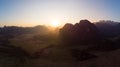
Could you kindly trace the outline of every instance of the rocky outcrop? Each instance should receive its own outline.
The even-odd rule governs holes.
[[[97,43],[100,39],[101,38],[99,32],[99,31],[95,25],[89,21],[87,20],[81,20],[80,22],[75,24],[76,25],[68,24],[69,23],[65,24],[65,25],[60,31],[60,36],[63,42],[64,40],[65,43],[74,44],[89,44],[87,43],[91,44],[89,43],[95,43],[96,42]]]

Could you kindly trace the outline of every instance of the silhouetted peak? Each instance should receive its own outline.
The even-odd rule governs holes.
[[[63,29],[69,29],[73,28],[73,24],[69,23],[68,23],[64,25]]]
[[[75,27],[80,25],[80,23],[77,23],[73,26]]]
[[[92,42],[93,42],[100,38],[99,35],[99,31],[95,25],[89,21],[87,20],[81,20],[80,22],[75,24],[76,25],[68,24],[69,23],[65,24],[65,26],[60,30],[60,34],[61,34],[63,39],[65,40],[65,38],[68,42],[72,41],[71,42],[79,44],[81,42],[89,42],[87,41]]]
[[[83,24],[91,24],[91,22],[87,20],[80,20],[80,22],[78,23]]]

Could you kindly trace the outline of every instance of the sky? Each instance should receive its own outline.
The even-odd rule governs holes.
[[[91,21],[91,22],[95,22],[101,20],[107,20],[120,21],[120,0],[0,0],[0,26],[9,25],[26,26],[43,25],[49,25],[52,21],[56,20],[60,22],[60,24],[70,23],[74,23],[78,22],[82,19],[87,19]]]

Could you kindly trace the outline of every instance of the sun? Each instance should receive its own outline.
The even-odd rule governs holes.
[[[60,26],[60,22],[56,20],[54,20],[51,22],[51,26],[54,27],[59,27]]]

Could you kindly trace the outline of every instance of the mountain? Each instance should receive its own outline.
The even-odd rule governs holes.
[[[5,26],[0,28],[0,35],[5,36],[11,37],[20,35],[25,34],[37,34],[38,33],[43,34],[48,32],[48,28],[44,26],[40,25],[33,27],[24,27],[10,26]]]
[[[107,21],[103,20],[102,21],[96,22],[94,23],[96,27],[100,30],[103,37],[107,38],[111,38],[119,36],[120,32],[120,22],[111,21]]]
[[[60,36],[63,41],[70,44],[84,44],[97,43],[99,40],[100,42],[101,37],[98,29],[94,24],[87,20],[81,20],[80,22],[75,24],[75,25],[69,23],[65,24],[63,28],[61,29],[60,30]]]

